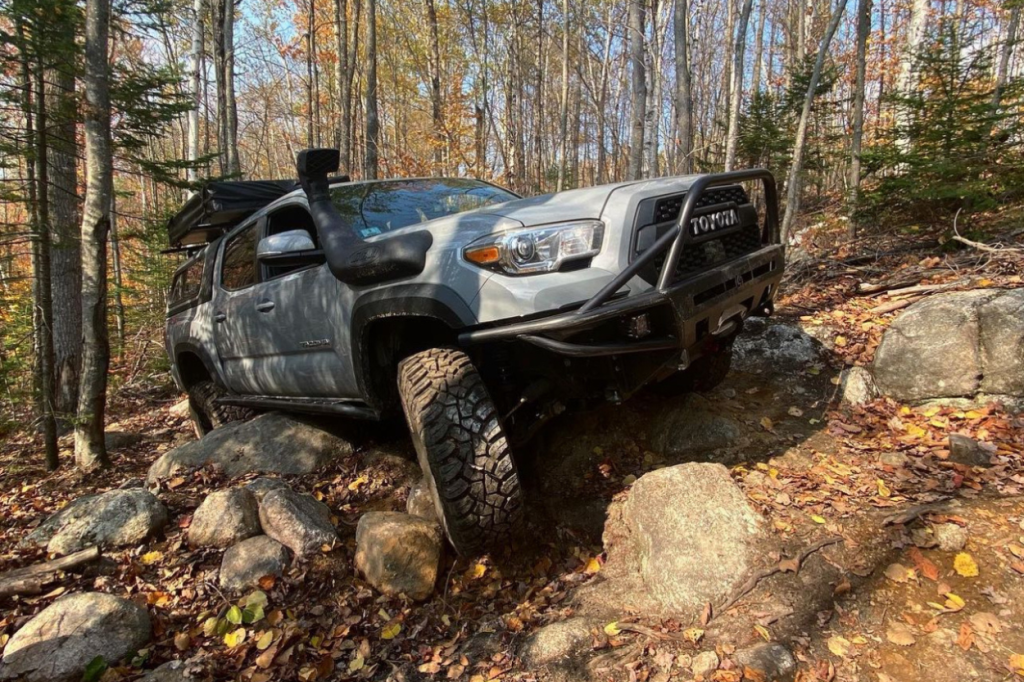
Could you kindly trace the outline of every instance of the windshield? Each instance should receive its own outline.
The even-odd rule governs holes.
[[[497,187],[479,181],[467,179],[425,179],[421,180],[399,180],[336,186],[331,189],[332,200],[342,217],[350,221],[359,237],[365,238],[446,216],[516,199],[516,195]]]

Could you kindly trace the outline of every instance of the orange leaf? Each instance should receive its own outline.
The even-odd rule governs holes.
[[[933,581],[937,581],[939,577],[939,570],[937,566],[925,556],[917,547],[912,547],[909,552],[909,556],[914,563],[920,574]]]

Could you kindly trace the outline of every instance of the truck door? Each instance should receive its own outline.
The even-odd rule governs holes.
[[[262,389],[256,371],[258,358],[269,351],[269,346],[260,334],[258,314],[255,308],[258,279],[256,249],[259,221],[254,221],[231,234],[225,240],[222,248],[215,280],[213,301],[213,323],[216,346],[227,386],[231,391],[242,394],[262,394]]]
[[[259,264],[260,283],[255,286],[254,308],[257,312],[255,327],[266,342],[266,350],[256,359],[254,370],[266,395],[300,397],[356,398],[356,387],[349,359],[348,331],[340,326],[344,318],[339,309],[343,297],[340,289],[343,285],[330,273],[320,255],[315,260],[288,264],[267,260]],[[305,203],[297,202],[279,208],[268,214],[260,230],[262,238],[301,230],[307,233],[315,248],[317,244],[317,232]]]

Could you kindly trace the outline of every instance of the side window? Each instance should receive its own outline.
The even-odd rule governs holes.
[[[205,250],[197,257],[180,269],[174,276],[169,297],[169,307],[174,308],[198,298],[202,285],[202,278],[205,261]]]
[[[295,230],[302,230],[308,233],[316,248],[319,248],[318,235],[311,215],[305,207],[300,205],[292,205],[280,209],[268,215],[267,222],[266,237]],[[263,266],[263,281],[274,279],[311,266],[310,262],[306,261],[300,264],[276,264]]]
[[[256,249],[256,233],[255,223],[228,240],[225,246],[221,269],[221,283],[224,288],[230,290],[238,290],[255,284],[257,280],[257,275],[255,255]]]

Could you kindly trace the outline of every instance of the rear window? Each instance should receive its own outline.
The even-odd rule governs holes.
[[[198,298],[201,290],[204,271],[206,248],[200,254],[180,269],[173,277],[168,303],[170,308],[174,308]]]
[[[341,215],[352,223],[357,234],[365,238],[446,216],[516,199],[517,195],[486,183],[468,179],[429,179],[425,180],[398,180],[373,183],[348,184],[332,188],[332,200]]]

